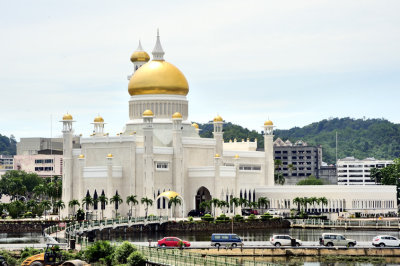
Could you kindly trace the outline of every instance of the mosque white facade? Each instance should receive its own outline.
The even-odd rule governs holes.
[[[92,136],[80,138],[81,149],[73,148],[73,116],[67,113],[61,121],[63,125],[63,197],[66,207],[63,211],[63,216],[71,215],[73,211],[67,204],[73,199],[81,200],[88,194],[95,198],[103,194],[109,199],[118,193],[125,202],[127,196],[136,195],[138,201],[145,197],[154,200],[153,205],[149,207],[148,214],[168,215],[169,211],[165,198],[157,200],[157,196],[165,191],[174,191],[181,195],[183,202],[177,212],[187,214],[189,210],[198,209],[201,202],[215,198],[228,201],[233,197],[244,198],[252,202],[261,196],[269,197],[275,208],[291,209],[285,202],[290,202],[297,194],[301,195],[304,188],[290,189],[290,194],[286,193],[283,186],[274,186],[273,124],[269,119],[264,124],[264,151],[258,151],[248,142],[223,143],[223,118],[217,115],[213,120],[213,138],[200,138],[198,124],[192,124],[189,119],[187,95],[189,91],[189,85],[183,73],[173,65],[164,60],[164,52],[158,35],[156,44],[152,53],[153,59],[144,51],[140,43],[138,48],[131,56],[134,69],[133,74],[129,77],[129,118],[122,132],[115,136],[111,136],[106,132],[104,119],[98,115],[93,122],[94,130]],[[379,197],[380,200],[394,201],[386,211],[393,211],[396,196],[394,187],[394,193],[387,193]],[[135,206],[133,215],[145,216],[145,205],[139,204]],[[104,213],[104,217],[114,217],[114,204],[107,204]],[[125,217],[131,208],[124,203],[119,206],[118,212]],[[338,197],[332,193],[332,197]]]

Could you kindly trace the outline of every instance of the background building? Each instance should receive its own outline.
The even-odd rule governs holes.
[[[17,155],[25,155],[46,154],[62,154],[63,148],[63,138],[51,138],[33,137],[31,138],[21,138],[17,145]],[[80,145],[78,135],[73,138],[73,147],[78,149]]]
[[[35,173],[42,177],[51,177],[56,175],[61,176],[63,172],[63,155],[52,155],[38,154],[36,155],[15,155],[14,158],[14,167],[13,165],[14,170],[22,170],[29,173]]]
[[[394,164],[392,160],[378,160],[374,158],[367,158],[363,160],[360,160],[353,157],[346,157],[346,158],[338,160],[337,165],[337,171],[338,185],[373,185],[376,183],[370,179],[370,172],[371,168],[383,168],[390,164]]]
[[[0,155],[0,177],[6,172],[13,169],[13,160],[14,162],[13,156],[7,155]]]

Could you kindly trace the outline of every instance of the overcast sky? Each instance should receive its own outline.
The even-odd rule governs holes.
[[[218,114],[228,121],[259,131],[268,116],[280,130],[302,126],[331,117],[384,118],[399,124],[400,74],[400,1],[369,0],[301,1],[215,1],[40,1],[0,1],[0,134],[21,137],[48,137],[60,135],[61,125],[59,121],[64,113],[70,112],[76,121],[75,132],[88,136],[92,131],[91,123],[97,114],[103,115],[106,123],[106,131],[113,135],[121,130],[128,119],[128,82],[126,78],[134,68],[129,58],[141,39],[144,48],[150,55],[155,43],[157,28],[160,28],[161,41],[165,52],[164,58],[179,68],[185,75],[189,83],[189,120],[205,123]]]

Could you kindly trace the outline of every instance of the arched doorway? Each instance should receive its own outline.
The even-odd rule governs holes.
[[[199,210],[201,202],[207,201],[211,200],[211,195],[208,189],[202,186],[202,187],[199,188],[195,197],[196,206],[196,210]]]

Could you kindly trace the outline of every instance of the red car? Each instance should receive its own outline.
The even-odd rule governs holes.
[[[176,237],[164,237],[163,239],[159,240],[158,241],[158,246],[161,247],[181,247],[181,245],[183,245],[182,247],[190,247],[190,242],[182,240]]]

